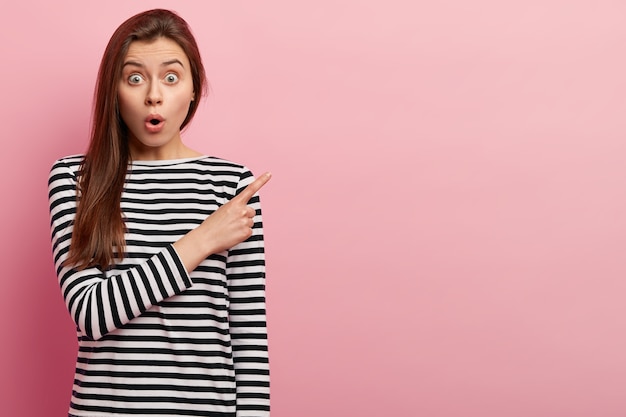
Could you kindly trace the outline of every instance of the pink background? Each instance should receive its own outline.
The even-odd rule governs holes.
[[[362,1],[111,1],[99,4],[68,0],[51,2],[13,1],[3,7],[0,50],[2,153],[2,249],[0,414],[8,416],[65,416],[71,387],[76,344],[72,325],[57,286],[50,255],[46,187],[49,166],[60,156],[85,151],[92,93],[99,60],[110,34],[127,16],[152,7],[178,10],[195,30],[213,87],[185,139],[194,148],[246,164],[258,173],[270,169],[275,176],[263,191],[268,253],[268,304],[274,417],[478,416],[483,417],[626,416],[626,355],[626,163],[626,5],[623,1],[527,0]]]

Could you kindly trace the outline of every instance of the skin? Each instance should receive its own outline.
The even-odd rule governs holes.
[[[124,60],[122,76],[119,82],[118,99],[120,113],[129,130],[129,146],[132,160],[154,160],[175,159],[202,155],[188,147],[181,141],[180,126],[186,117],[191,102],[195,99],[191,69],[188,58],[180,46],[169,38],[158,38],[152,41],[136,41],[131,44]],[[152,132],[146,125],[146,120],[154,114],[164,119],[160,132]]]
[[[175,42],[166,38],[159,38],[151,42],[137,41],[131,43],[124,61],[123,71],[119,86],[118,97],[120,113],[130,132],[129,144],[132,160],[165,160],[201,156],[202,154],[186,146],[181,139],[180,126],[186,117],[190,102],[195,99],[189,61],[181,47]],[[192,272],[207,256],[227,250],[251,236],[254,222],[255,210],[246,204],[269,180],[272,174],[265,173],[250,184],[243,191],[206,218],[204,222],[177,241],[173,245],[187,271]],[[165,121],[158,132],[152,131],[145,121],[153,115],[158,115]]]

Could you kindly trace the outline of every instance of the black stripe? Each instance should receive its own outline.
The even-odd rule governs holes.
[[[112,306],[111,310],[114,323],[115,327],[118,328],[122,326],[122,323],[119,316],[118,311],[117,303],[115,299],[115,295],[114,284],[118,282],[117,278],[119,277],[115,277],[109,282],[108,289],[108,295]]]
[[[207,417],[207,412],[202,410],[185,410],[164,408],[154,409],[139,409],[123,407],[119,408],[107,406],[90,406],[80,405],[72,401],[71,405],[72,409],[91,412],[104,412],[121,415],[128,414],[145,414],[169,416],[196,416]],[[236,412],[231,412],[223,413],[214,411],[208,416],[213,417],[236,417]]]
[[[134,295],[136,304],[138,305],[141,312],[144,312],[146,309],[144,305],[143,301],[141,297],[140,291],[137,285],[135,277],[132,271],[128,272],[130,284]],[[132,317],[130,314],[128,317]]]

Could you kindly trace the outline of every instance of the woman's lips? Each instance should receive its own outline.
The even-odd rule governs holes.
[[[145,120],[145,126],[147,131],[151,133],[157,133],[161,131],[164,125],[164,120],[160,115],[156,114],[150,114]]]

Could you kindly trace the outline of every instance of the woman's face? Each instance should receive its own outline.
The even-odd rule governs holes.
[[[170,39],[162,37],[152,41],[135,41],[131,43],[123,63],[122,76],[119,82],[118,100],[121,117],[129,129],[129,145],[132,158],[136,160],[143,159],[172,159],[178,157],[183,146],[180,136],[180,127],[187,115],[191,101],[194,100],[193,82],[189,60],[180,46]]]

